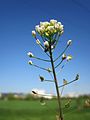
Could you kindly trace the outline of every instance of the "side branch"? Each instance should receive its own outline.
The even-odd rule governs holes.
[[[64,84],[58,87],[59,88],[60,88],[67,85],[72,83],[78,80],[79,79],[75,79],[71,81],[66,84]]]
[[[60,65],[62,65],[60,64],[64,61],[62,59],[61,62],[54,67],[56,68]]]
[[[40,60],[47,62],[50,62],[50,60],[43,59],[38,57],[32,57],[37,59]]]
[[[32,65],[43,70],[47,71],[48,72],[52,72],[52,71],[48,69],[50,68],[47,69],[34,64]]]
[[[65,52],[69,46],[67,45],[63,52],[56,58],[53,62],[57,61]]]

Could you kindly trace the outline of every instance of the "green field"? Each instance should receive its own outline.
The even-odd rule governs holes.
[[[46,105],[42,106],[39,101],[40,100],[28,101],[24,101],[16,100],[6,101],[0,100],[0,120],[56,120],[56,115],[58,110],[57,108],[57,104],[56,100],[46,101]],[[69,108],[64,108],[64,104],[68,101],[66,100],[62,100],[64,116],[64,120],[90,120],[90,108],[84,108],[83,105],[83,100],[79,101],[80,106],[78,108],[78,102],[77,104],[76,100],[72,100]]]

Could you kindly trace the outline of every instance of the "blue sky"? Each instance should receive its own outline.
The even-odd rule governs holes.
[[[43,71],[28,65],[28,61],[29,59],[26,52],[30,51],[38,57],[47,58],[47,57],[42,51],[36,44],[34,39],[31,34],[31,31],[34,29],[35,25],[39,24],[40,21],[48,21],[51,19],[56,19],[59,21],[61,21],[64,26],[64,34],[61,36],[60,41],[55,52],[55,57],[63,50],[66,44],[67,40],[72,39],[73,43],[71,47],[67,50],[66,54],[72,54],[73,58],[73,60],[65,66],[62,72],[58,75],[59,83],[62,84],[63,77],[64,78],[65,78],[69,81],[75,78],[76,74],[79,73],[80,75],[80,80],[70,85],[65,88],[64,94],[76,92],[77,93],[90,93],[90,79],[89,81],[90,75],[90,52],[89,54],[90,48],[90,1],[88,0],[43,0],[34,1],[32,0],[0,0],[0,92],[29,92],[34,88],[41,89],[45,89],[46,91],[47,92],[52,93],[50,92],[55,93],[55,88],[53,84],[51,83],[41,83],[39,80],[38,74],[43,75],[47,78],[48,78],[48,74]],[[46,65],[45,64],[44,62],[32,60],[34,62],[42,66]]]

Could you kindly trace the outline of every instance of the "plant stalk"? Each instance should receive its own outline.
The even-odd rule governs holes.
[[[54,79],[56,88],[57,96],[58,103],[59,111],[59,120],[64,120],[63,117],[61,105],[61,99],[58,86],[58,82],[56,76],[54,64],[52,53],[51,49],[50,47],[50,51],[48,52],[50,52],[50,56],[52,68]]]

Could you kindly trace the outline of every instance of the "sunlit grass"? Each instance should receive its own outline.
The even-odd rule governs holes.
[[[39,100],[31,101],[23,101],[19,100],[5,101],[0,100],[0,120],[44,120],[48,119],[49,120],[55,120],[56,118],[55,119],[58,110],[57,108],[57,104],[56,100],[46,101],[46,105],[43,106],[41,105]],[[81,107],[82,108],[78,109],[77,102],[74,100],[71,101],[71,106],[68,108],[64,108],[64,103],[68,102],[66,101],[68,100],[62,100],[63,107],[64,117],[65,120],[89,120],[90,118],[90,108],[83,108],[83,103],[82,101]]]

